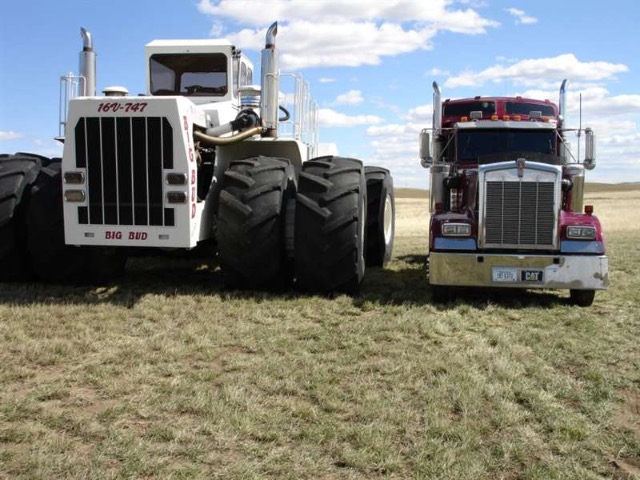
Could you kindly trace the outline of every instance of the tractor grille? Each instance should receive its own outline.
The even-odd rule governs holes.
[[[552,247],[554,243],[555,212],[554,199],[555,182],[493,181],[487,181],[485,188],[485,246],[508,246],[516,248],[525,247]]]
[[[88,206],[79,208],[79,220],[81,224],[105,225],[174,226],[173,209],[163,209],[163,169],[173,169],[173,129],[165,117],[82,117],[75,127],[76,166],[87,170]]]

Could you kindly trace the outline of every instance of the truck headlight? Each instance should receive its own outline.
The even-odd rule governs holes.
[[[467,223],[446,223],[441,225],[441,231],[443,236],[467,237],[471,235],[471,225]]]
[[[567,239],[586,240],[594,240],[596,237],[596,231],[595,227],[591,226],[568,226],[566,231]]]

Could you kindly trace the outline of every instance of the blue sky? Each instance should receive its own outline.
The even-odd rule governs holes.
[[[144,45],[154,39],[181,38],[229,38],[259,65],[259,51],[263,47],[265,30],[274,20],[279,22],[278,44],[282,70],[303,72],[320,107],[321,141],[336,143],[340,153],[391,168],[397,186],[427,188],[427,171],[419,167],[417,138],[420,129],[431,125],[432,80],[440,82],[444,99],[478,95],[520,95],[557,101],[561,79],[569,78],[568,112],[570,126],[578,127],[580,94],[582,98],[582,125],[592,127],[598,136],[597,168],[588,174],[587,180],[614,183],[640,180],[640,53],[640,3],[635,0],[604,2],[496,0],[387,0],[383,1],[285,0],[83,0],[36,0],[25,2],[6,0],[0,4],[0,152],[29,151],[53,156],[61,154],[61,146],[52,139],[58,134],[59,77],[69,71],[77,72],[81,25],[91,30],[98,55],[98,91],[109,85],[124,85],[134,94],[145,92]],[[577,151],[575,138],[570,141]]]

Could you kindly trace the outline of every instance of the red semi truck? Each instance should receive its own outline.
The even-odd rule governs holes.
[[[568,132],[583,132],[565,127],[566,79],[561,86],[559,103],[519,97],[477,97],[442,101],[439,86],[434,82],[434,105],[433,128],[422,130],[420,137],[421,166],[430,169],[430,231],[428,265],[428,278],[436,301],[450,300],[455,287],[475,287],[568,289],[571,303],[582,306],[592,305],[596,290],[608,288],[608,260],[602,228],[590,205],[584,205],[584,173],[595,167],[595,138],[592,129],[584,128],[585,158],[581,163],[574,159],[566,139]]]

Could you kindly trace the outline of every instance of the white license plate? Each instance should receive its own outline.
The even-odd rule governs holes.
[[[492,267],[492,278],[493,282],[508,283],[514,283],[518,281],[518,268],[498,267]]]

